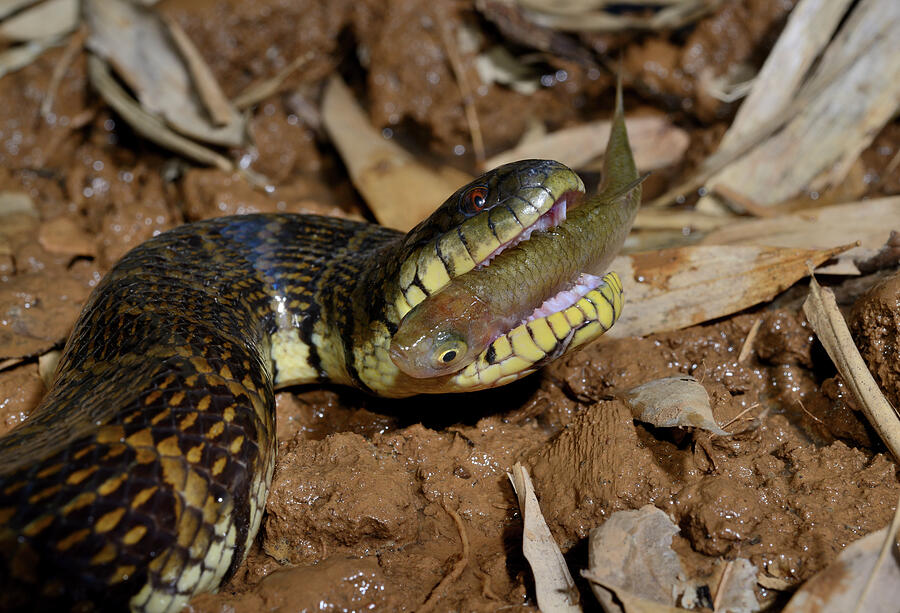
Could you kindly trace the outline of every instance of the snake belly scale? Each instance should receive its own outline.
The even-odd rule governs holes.
[[[179,611],[194,594],[215,588],[241,564],[261,522],[275,461],[274,390],[284,385],[330,381],[385,396],[477,390],[511,382],[599,337],[616,321],[623,307],[623,287],[614,272],[598,276],[624,241],[640,201],[640,185],[626,137],[620,94],[605,163],[606,176],[598,194],[586,200],[579,176],[560,163],[542,159],[514,162],[488,172],[454,193],[430,217],[407,234],[362,222],[300,215],[252,215],[195,222],[164,233],[133,249],[107,274],[89,298],[67,342],[49,392],[27,420],[0,440],[0,611]]]

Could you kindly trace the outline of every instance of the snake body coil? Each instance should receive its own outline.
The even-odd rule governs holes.
[[[557,162],[538,160],[516,162],[491,171],[452,195],[432,216],[407,234],[360,222],[310,216],[256,214],[188,224],[155,237],[127,254],[93,291],[67,343],[49,393],[29,418],[0,441],[0,610],[95,610],[178,611],[197,592],[215,588],[241,564],[260,524],[275,461],[274,389],[288,384],[332,381],[387,396],[480,389],[505,384],[598,337],[611,326],[622,310],[622,287],[616,275],[594,276],[617,252],[634,218],[641,191],[626,138],[620,99],[606,159],[607,176],[598,195],[583,202],[566,221],[566,210],[584,190],[579,177]]]

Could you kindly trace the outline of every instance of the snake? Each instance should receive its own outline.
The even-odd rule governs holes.
[[[387,397],[471,391],[507,384],[595,340],[613,325],[624,307],[620,277],[604,270],[623,243],[639,207],[641,187],[625,130],[620,86],[604,164],[603,181],[591,198],[576,172],[553,160],[523,160],[492,169],[457,191],[408,234],[362,221],[295,214],[255,214],[198,221],[163,232],[131,250],[107,273],[88,298],[63,349],[50,389],[29,417],[0,440],[0,610],[177,612],[197,593],[214,590],[240,567],[259,529],[275,464],[275,390],[289,385],[337,383]]]

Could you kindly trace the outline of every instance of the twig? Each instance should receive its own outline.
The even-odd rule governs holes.
[[[762,323],[762,317],[756,319],[747,334],[738,355],[737,361],[740,365],[746,362],[753,347],[753,344],[757,336]]]
[[[732,560],[728,560],[724,570],[716,586],[716,594],[713,603],[713,611],[718,611],[724,589],[723,589],[732,574],[734,563]]]
[[[759,403],[753,403],[744,409],[728,421],[720,426],[723,429],[737,421],[741,418],[747,413],[753,409],[759,406]]]
[[[445,15],[436,15],[435,21],[437,22],[449,62],[461,94],[476,160],[480,165],[485,159],[485,149],[473,93],[468,81],[463,63],[458,51]],[[444,13],[443,8],[439,12]]]
[[[314,53],[310,51],[296,58],[274,76],[264,81],[250,85],[233,99],[233,104],[240,110],[246,109],[256,104],[278,92],[285,80],[294,72],[307,63],[314,57]]]
[[[798,399],[798,404],[802,410],[805,414],[816,422],[824,425],[824,422],[809,411],[805,407],[802,400]]]
[[[456,512],[447,506],[446,502],[442,500],[441,505],[454,521],[460,537],[462,549],[460,556],[449,573],[443,577],[439,583],[432,591],[427,599],[419,609],[420,613],[427,613],[433,610],[437,602],[444,594],[452,582],[459,578],[466,567],[468,563],[470,546],[466,530],[462,520]]]
[[[87,29],[82,25],[79,29],[72,34],[64,51],[58,62],[54,67],[48,86],[47,92],[41,103],[40,110],[41,115],[46,121],[51,114],[55,97],[62,80],[71,65],[74,61],[78,53],[82,50],[87,34]]]

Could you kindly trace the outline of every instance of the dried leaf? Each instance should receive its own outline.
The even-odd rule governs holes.
[[[659,10],[646,16],[633,16],[614,11],[597,10],[614,3],[600,0],[588,2],[573,0],[562,3],[557,0],[516,0],[526,9],[525,16],[536,24],[545,27],[568,31],[609,32],[637,29],[657,30],[662,29],[676,29],[695,21],[712,10],[722,0],[676,0],[669,2]]]
[[[56,369],[62,355],[62,350],[51,350],[38,357],[38,372],[46,388],[50,389]]]
[[[691,246],[617,257],[610,266],[622,278],[625,295],[625,307],[619,320],[606,335],[614,337],[640,336],[654,332],[675,330],[734,313],[771,298],[808,274],[807,259],[817,265],[846,250],[849,246],[820,250],[812,250],[754,246]]]
[[[524,159],[539,158],[554,159],[572,168],[584,168],[587,163],[603,154],[609,136],[611,121],[601,120],[557,131],[540,138],[527,141],[486,161],[485,168],[493,168],[505,163]],[[639,170],[645,171],[672,165],[681,161],[689,143],[689,138],[686,132],[670,123],[665,117],[653,115],[625,120],[635,162]]]
[[[853,261],[873,257],[890,237],[891,230],[900,230],[900,196],[862,201],[824,207],[795,214],[755,220],[735,221],[708,234],[702,242],[708,245],[726,245],[749,244],[801,248],[820,248],[842,242],[859,241],[859,245],[839,255],[837,264],[826,266],[818,271],[824,274],[860,274]]]
[[[145,111],[161,118],[174,130],[192,139],[224,146],[238,146],[244,143],[245,121],[233,108],[231,114],[233,121],[221,126],[215,124],[203,106],[190,72],[178,51],[173,45],[164,25],[153,9],[143,8],[125,0],[85,0],[84,7],[85,18],[90,30],[88,45],[93,52],[108,60],[122,79],[134,92]]]
[[[672,538],[680,530],[665,513],[651,505],[646,505],[639,510],[614,512],[602,525],[591,530],[589,540],[589,570],[582,572],[582,576],[589,580],[595,595],[607,613],[626,611],[682,611],[675,606],[684,598],[690,603],[696,600],[695,590],[684,581],[686,574],[680,559],[672,548]],[[616,602],[616,598],[622,603],[621,608]]]
[[[77,27],[79,20],[78,10],[79,10],[78,0],[46,0],[0,23],[0,40],[25,42],[63,36]]]
[[[900,5],[896,0],[865,0],[858,4],[826,52],[806,90],[817,89],[817,82],[831,81],[804,104],[804,108],[778,132],[722,171],[715,180],[760,204],[773,204],[785,201],[808,189],[819,191],[841,182],[859,155],[900,106]],[[830,19],[839,19],[838,13]]]
[[[139,134],[165,148],[205,164],[213,165],[224,171],[228,172],[233,169],[232,163],[222,155],[173,131],[158,117],[147,112],[126,92],[112,76],[106,63],[98,57],[90,55],[87,60],[88,74],[92,84],[110,106]]]
[[[540,88],[540,76],[501,45],[496,45],[475,57],[474,63],[480,79],[483,84],[488,85],[495,82],[507,86],[514,91],[524,95],[531,95]]]
[[[897,610],[900,599],[900,567],[896,555],[888,555],[877,571],[872,587],[867,591],[865,601],[859,602],[867,581],[872,574],[887,532],[886,528],[859,539],[844,549],[833,563],[806,582],[785,607],[782,613],[846,613],[854,610],[868,612],[892,612]]]
[[[803,310],[809,322],[869,421],[896,459],[900,459],[900,419],[881,391],[855,345],[845,322],[837,306],[833,292],[829,289],[822,288],[813,277],[810,282],[810,293],[803,305]]]
[[[535,581],[535,588],[539,609],[545,613],[566,612],[580,612],[578,592],[561,552],[550,532],[539,506],[530,477],[526,468],[517,462],[508,476],[517,495],[524,526],[523,535],[523,552],[532,569]]]
[[[454,180],[448,179],[449,173],[437,173],[423,166],[410,154],[395,144],[387,140],[373,127],[345,84],[336,75],[328,82],[322,104],[322,116],[325,127],[338,150],[349,172],[351,179],[381,224],[406,231],[429,215],[445,199],[461,185],[472,179],[463,175]]]
[[[41,0],[0,0],[0,19],[4,18],[8,15],[12,14],[30,5],[35,4]]]
[[[689,376],[677,376],[657,379],[632,388],[624,394],[624,399],[631,409],[635,419],[662,428],[681,427],[700,428],[722,436],[729,434],[719,427],[713,416],[707,391],[697,380]]]
[[[0,51],[0,78],[8,74],[18,71],[34,62],[45,51],[51,47],[59,45],[61,41],[57,36],[43,39],[32,41]]]

